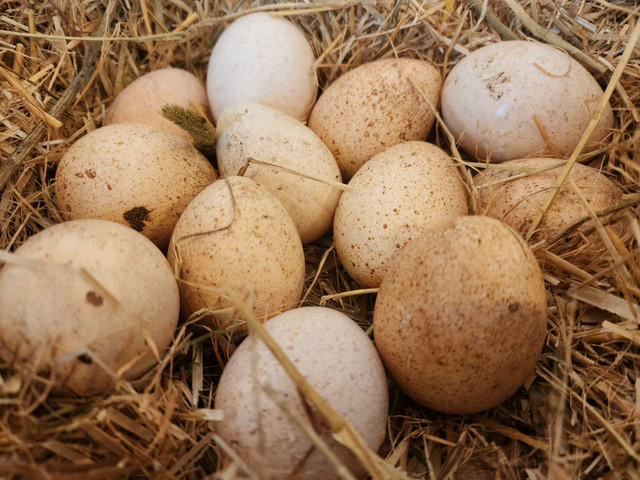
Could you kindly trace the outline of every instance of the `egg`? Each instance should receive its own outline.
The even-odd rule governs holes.
[[[222,410],[225,419],[216,425],[216,431],[238,456],[263,478],[318,479],[329,480],[342,478],[329,461],[290,416],[295,415],[314,429],[343,465],[358,477],[364,473],[356,458],[333,438],[324,418],[308,406],[295,385],[280,364],[260,340],[251,335],[234,353],[224,370],[216,392],[215,408]],[[327,402],[352,425],[372,450],[378,449],[384,437],[388,410],[388,398],[386,378],[382,364],[374,346],[362,329],[344,314],[324,307],[305,307],[286,312],[268,321],[264,327],[300,372]]]
[[[546,302],[543,278],[535,258],[526,243],[512,229],[495,219],[477,216],[460,217],[451,226],[429,230],[416,239],[401,252],[380,286],[374,310],[374,333],[377,348],[389,373],[403,392],[422,405],[445,413],[466,414],[482,411],[498,405],[512,395],[532,376],[544,343],[546,331]]]
[[[305,260],[301,242],[293,221],[277,198],[249,178],[233,176],[218,180],[201,192],[186,208],[175,227],[169,248],[168,259],[180,279],[182,311],[184,318],[203,308],[215,309],[233,307],[229,294],[234,293],[249,303],[255,315],[264,318],[295,307],[301,296],[305,277]]]
[[[503,166],[514,168],[507,170],[489,169],[474,176],[474,183],[478,189],[480,201],[479,207],[489,216],[499,219],[510,226],[522,235],[526,234],[533,221],[542,210],[543,206],[564,168],[564,161],[553,158],[530,158],[505,162]],[[597,169],[576,163],[565,182],[560,189],[533,237],[533,241],[553,240],[569,227],[589,216],[588,210],[569,182],[574,182],[594,212],[600,212],[616,205],[622,200],[622,192],[620,188]],[[542,172],[521,176],[528,171],[534,171],[544,169]],[[556,164],[558,168],[548,169]]]
[[[137,124],[116,124],[94,130],[73,144],[63,156],[58,166],[55,186],[56,202],[66,220],[92,218],[108,220],[124,224],[142,233],[150,239],[161,249],[166,250],[173,229],[180,215],[189,202],[203,189],[217,178],[215,170],[205,157],[183,138],[152,126]]]
[[[452,69],[443,86],[441,103],[443,119],[446,125],[466,152],[480,159],[489,159],[496,163],[550,152],[561,157],[572,153],[595,112],[603,94],[601,87],[585,68],[565,52],[548,45],[522,41],[504,41],[478,49],[463,59]],[[608,104],[584,151],[595,150],[612,131],[614,119],[612,110]]]
[[[32,236],[14,252],[18,261],[4,265],[0,273],[0,353],[6,361],[21,360],[40,370],[49,368],[54,388],[80,395],[90,395],[104,392],[113,385],[115,375],[122,370],[122,377],[128,380],[136,379],[153,365],[156,354],[162,355],[171,342],[179,317],[178,287],[168,264],[161,251],[142,235],[127,227],[109,221],[85,219],[55,225]]]
[[[127,86],[116,98],[107,110],[103,122],[103,126],[122,123],[136,123],[150,125],[184,137],[188,141],[193,142],[193,137],[179,126],[166,118],[162,114],[162,108],[166,105],[175,105],[201,113],[207,113],[209,109],[208,101],[205,87],[196,76],[185,70],[174,68],[165,68],[148,73],[140,77]]]
[[[334,230],[335,247],[342,264],[352,278],[364,287],[378,287],[401,249],[425,230],[452,222],[455,218],[467,214],[467,193],[450,156],[436,146],[425,142],[412,141],[395,145],[375,156],[360,169],[348,184],[353,191],[344,192],[339,202],[335,217]]]
[[[340,171],[330,151],[318,137],[302,123],[275,109],[253,103],[240,103],[225,110],[218,120],[216,150],[218,165],[222,176],[236,175],[246,164],[247,159],[251,158],[267,162],[320,179],[341,183]],[[329,184],[265,166],[250,165],[244,175],[251,178],[275,195],[287,210],[296,225],[303,243],[314,241],[327,232],[331,226],[341,190]]]
[[[363,164],[375,155],[394,145],[405,141],[426,139],[433,125],[435,117],[425,98],[437,109],[442,80],[438,69],[429,62],[405,58],[380,60],[362,65],[346,73],[333,82],[320,97],[310,116],[309,126],[324,142],[335,156],[344,179],[349,180]]]
[[[207,91],[212,113],[216,123],[221,113],[228,107],[241,101],[251,101],[273,107],[301,121],[306,121],[316,98],[317,84],[314,64],[315,58],[310,45],[301,30],[286,19],[261,12],[242,16],[226,28],[216,43],[210,57],[207,72]]]
[[[484,214],[499,219],[513,228],[522,236],[526,235],[532,223],[543,210],[546,201],[564,167],[565,162],[554,158],[530,158],[510,161],[502,164],[510,170],[489,169],[476,175],[474,181],[479,193],[479,207]],[[615,206],[621,202],[623,193],[617,185],[595,168],[575,163],[565,183],[561,187],[532,237],[533,242],[545,241],[551,243],[558,239],[560,235],[574,225],[591,216],[583,201],[570,183],[575,183],[581,194],[594,212],[601,212]],[[590,263],[601,255],[605,247],[600,236],[595,230],[592,221],[582,224],[578,230],[581,241],[578,249],[572,251],[572,262],[580,264]],[[613,226],[621,235],[625,229],[625,223],[614,221]],[[523,176],[524,173],[539,171],[543,171]]]

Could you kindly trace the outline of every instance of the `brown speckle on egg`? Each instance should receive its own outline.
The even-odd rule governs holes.
[[[86,301],[91,304],[97,307],[103,305],[104,301],[102,296],[97,293],[93,291],[89,291],[86,295]]]
[[[151,212],[145,207],[141,206],[139,207],[135,207],[125,212],[123,215],[124,220],[135,230],[139,232],[143,231],[145,226],[145,222],[149,220],[149,215]]]

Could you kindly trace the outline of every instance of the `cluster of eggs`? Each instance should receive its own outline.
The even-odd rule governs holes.
[[[105,113],[104,126],[79,139],[64,155],[56,171],[56,200],[67,221],[35,235],[15,251],[19,260],[0,271],[0,355],[50,365],[58,388],[84,395],[106,391],[116,378],[136,379],[167,350],[179,320],[198,312],[233,316],[233,295],[240,295],[308,381],[354,426],[373,450],[384,436],[388,404],[385,369],[406,394],[423,405],[445,412],[467,413],[485,410],[505,400],[530,378],[544,342],[546,330],[546,295],[540,267],[527,244],[516,232],[525,234],[555,181],[562,156],[574,150],[603,92],[581,64],[547,45],[516,41],[498,43],[470,54],[452,69],[445,81],[430,62],[405,58],[380,60],[350,70],[331,84],[316,102],[315,57],[303,33],[289,21],[260,12],[239,18],[219,38],[210,57],[206,91],[196,77],[178,68],[151,72],[127,86]],[[294,472],[301,478],[333,478],[333,467],[294,420],[306,416],[343,463],[357,473],[357,461],[333,439],[322,418],[313,418],[292,381],[264,345],[251,335],[233,354],[217,387],[216,406],[225,413],[218,434],[249,466],[282,478]],[[336,251],[347,272],[363,287],[379,287],[374,314],[375,346],[357,324],[340,312],[320,307],[297,308],[305,280],[304,244],[320,238],[333,226]],[[450,154],[427,142],[440,103],[445,124],[469,155],[502,167],[475,176],[484,216],[468,216],[468,188]],[[212,116],[216,125],[216,156],[221,178],[205,156],[194,148],[192,137],[160,113],[167,103]],[[569,176],[595,211],[618,203],[622,192],[598,170],[577,164]],[[536,234],[536,240],[550,240],[586,215],[571,187],[564,187]],[[613,126],[613,114],[608,107],[587,148],[596,149]]]

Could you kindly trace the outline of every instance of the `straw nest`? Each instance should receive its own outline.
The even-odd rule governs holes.
[[[640,478],[640,406],[638,306],[640,273],[638,212],[640,171],[635,155],[640,155],[640,111],[640,50],[623,52],[628,45],[635,46],[639,7],[620,1],[489,0],[300,2],[168,0],[77,0],[28,3],[2,0],[0,6],[0,249],[13,250],[34,233],[62,220],[53,197],[52,181],[58,159],[75,140],[100,125],[107,106],[128,83],[146,72],[171,65],[188,69],[203,79],[209,52],[224,26],[246,12],[265,11],[288,17],[303,29],[315,50],[321,88],[350,68],[375,59],[398,56],[429,59],[445,73],[469,52],[489,43],[510,39],[532,39],[566,49],[594,74],[603,87],[614,86],[611,102],[617,117],[612,140],[595,154],[578,160],[600,167],[625,189],[624,202],[613,214],[628,221],[629,230],[619,237],[612,228],[599,229],[612,240],[597,261],[585,267],[572,264],[568,254],[584,240],[571,228],[553,245],[533,245],[544,271],[548,294],[548,338],[534,378],[511,399],[483,415],[464,417],[439,414],[412,403],[392,385],[387,435],[379,456],[398,468],[398,478],[461,479]],[[238,339],[227,332],[206,332],[184,325],[163,361],[147,374],[142,387],[119,380],[111,394],[92,398],[48,396],[47,377],[19,366],[0,363],[0,478],[85,479],[102,478],[245,478],[240,467],[221,465],[223,447],[216,440],[213,400],[219,376]],[[374,294],[343,295],[359,288],[342,270],[328,236],[306,247],[307,275],[306,305],[322,304],[343,311],[367,329],[371,323]],[[452,152],[445,130],[438,125],[429,140]]]

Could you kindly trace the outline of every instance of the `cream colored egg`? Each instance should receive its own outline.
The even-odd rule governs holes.
[[[121,123],[138,123],[153,126],[181,136],[188,140],[193,141],[192,136],[180,127],[162,115],[162,108],[166,105],[175,105],[206,114],[209,110],[208,100],[205,88],[201,81],[188,71],[175,68],[165,68],[148,73],[140,77],[127,86],[116,98],[107,110],[103,122],[104,126]]]
[[[606,250],[605,246],[591,221],[583,221],[591,217],[590,210],[599,213],[615,206],[621,202],[623,193],[619,187],[597,169],[579,164],[575,164],[544,216],[532,238],[533,242],[545,241],[549,243],[556,241],[564,233],[579,222],[583,222],[577,231],[579,243],[572,251],[572,263],[590,263]],[[479,193],[479,207],[484,214],[499,219],[513,228],[523,236],[527,234],[531,225],[543,210],[549,195],[555,186],[566,162],[552,158],[531,158],[510,161],[502,164],[510,170],[490,169],[476,175],[474,181]],[[621,234],[625,229],[624,222],[614,222],[614,228]],[[579,189],[580,193],[576,192],[574,185]],[[606,222],[606,216],[601,219]]]
[[[603,95],[603,91],[588,71],[565,52],[545,44],[521,41],[504,41],[477,50],[459,62],[451,71],[444,84],[441,102],[444,121],[465,151],[474,157],[499,162],[547,153],[564,156],[570,154],[577,145]],[[610,134],[614,123],[613,111],[608,105],[584,152],[594,150]]]
[[[342,264],[350,275],[363,286],[377,288],[401,249],[427,229],[452,222],[455,218],[467,214],[467,193],[450,156],[434,145],[424,142],[412,141],[396,145],[375,156],[360,169],[348,184],[354,190],[343,193],[336,211],[334,227],[334,238],[336,249]]]
[[[341,183],[340,171],[330,151],[316,135],[302,123],[275,109],[253,103],[241,103],[225,110],[218,120],[216,150],[218,165],[222,176],[236,175],[250,158],[274,164],[315,178]],[[285,207],[295,223],[303,243],[307,243],[317,239],[330,229],[341,191],[334,186],[287,172],[259,165],[250,165],[244,176],[251,178],[275,195]]]
[[[317,412],[311,413],[294,384],[276,359],[258,338],[250,336],[233,354],[222,375],[216,394],[215,408],[223,410],[224,420],[215,426],[218,433],[237,455],[264,478],[316,479],[329,480],[342,478],[328,460],[290,416],[295,415],[317,432],[342,464],[358,477],[364,472],[356,458],[333,438],[323,417]],[[324,307],[307,307],[289,311],[268,321],[265,327],[300,372],[325,400],[353,426],[372,450],[377,450],[384,437],[388,410],[387,382],[382,364],[373,344],[358,325],[342,313]]]
[[[207,75],[207,90],[212,113],[216,122],[223,111],[228,107],[241,101],[251,101],[273,107],[301,121],[306,121],[316,98],[317,84],[314,64],[315,58],[309,43],[300,29],[288,20],[265,13],[253,13],[241,17],[227,27],[215,44],[209,60]]]
[[[309,127],[324,141],[336,158],[344,179],[349,180],[362,165],[375,155],[394,145],[405,141],[426,139],[435,119],[433,112],[425,98],[437,109],[442,81],[440,73],[434,65],[425,61],[404,58],[380,60],[362,65],[344,74],[329,86],[316,103],[309,120]]]
[[[381,284],[374,311],[374,331],[376,344],[387,370],[406,394],[423,405],[442,412],[464,414],[482,411],[497,405],[509,397],[532,376],[545,339],[546,329],[546,300],[543,278],[535,258],[528,246],[512,229],[497,220],[486,217],[460,217],[452,226],[428,230],[403,250]]]
[[[54,387],[81,395],[90,395],[104,392],[113,385],[115,373],[120,372],[125,379],[134,380],[153,365],[156,353],[162,354],[170,344],[179,316],[179,301],[178,288],[172,272],[162,253],[147,238],[131,229],[115,223],[101,220],[78,220],[55,225],[31,237],[15,251],[15,257],[0,272],[0,352],[6,361],[12,361],[16,358],[53,373]]]
[[[237,295],[252,306],[254,314],[262,319],[295,307],[302,293],[305,273],[305,261],[301,242],[294,223],[280,202],[271,194],[252,180],[244,177],[228,177],[217,181],[204,190],[189,204],[175,227],[169,248],[169,261],[181,280],[182,313],[184,317],[204,308],[234,307],[229,295]]]
[[[480,195],[480,207],[486,215],[499,219],[513,228],[524,236],[537,215],[543,210],[543,206],[564,168],[565,162],[554,158],[531,158],[510,161],[502,164],[513,169],[507,170],[489,169],[475,176],[474,181]],[[560,189],[534,236],[532,241],[553,240],[569,227],[589,216],[589,211],[579,195],[571,185],[571,181],[576,185],[593,211],[600,212],[616,205],[622,200],[622,190],[598,170],[581,164],[575,164],[565,182]],[[523,176],[528,172],[540,172]],[[558,168],[549,169],[554,166]]]
[[[139,124],[115,124],[95,130],[78,140],[63,156],[57,170],[55,187],[57,204],[66,219],[98,218],[117,222],[131,227],[147,236],[160,248],[165,250],[176,222],[187,204],[203,189],[217,178],[216,172],[206,158],[201,154],[185,139],[155,127]]]

